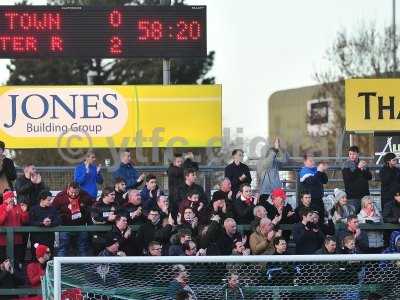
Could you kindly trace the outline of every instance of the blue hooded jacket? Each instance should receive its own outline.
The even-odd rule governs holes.
[[[400,231],[394,231],[391,233],[389,247],[384,250],[383,253],[386,254],[396,253],[400,253],[400,248],[398,248],[397,249],[396,244],[400,239]]]
[[[389,247],[384,250],[383,253],[385,254],[389,254],[400,253],[400,248],[398,248],[397,249],[396,244],[400,239],[400,231],[394,231],[391,233]],[[385,269],[389,267],[390,267],[391,263],[390,261],[383,261],[379,263],[380,268]]]
[[[328,178],[326,174],[318,171],[316,167],[310,168],[305,166],[299,171],[300,185],[302,191],[309,191],[311,194],[313,200],[323,199],[324,194],[324,184],[328,183]]]

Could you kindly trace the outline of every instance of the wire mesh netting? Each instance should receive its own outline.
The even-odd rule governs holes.
[[[345,261],[341,262],[271,262],[249,263],[185,263],[181,264],[151,263],[146,264],[140,263],[102,263],[62,264],[61,272],[62,292],[62,299],[155,299],[176,299],[176,293],[181,290],[185,290],[194,299],[320,299],[400,299],[400,261]],[[53,299],[53,267],[51,262],[48,266],[48,271],[43,283],[45,299]]]

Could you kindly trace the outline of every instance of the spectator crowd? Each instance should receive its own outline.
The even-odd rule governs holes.
[[[381,209],[378,209],[369,191],[369,185],[372,175],[365,161],[359,159],[359,150],[355,145],[349,148],[348,157],[342,168],[344,190],[334,189],[333,204],[328,210],[324,202],[324,187],[328,182],[328,165],[324,162],[315,163],[311,156],[304,156],[304,165],[299,172],[301,193],[295,209],[288,203],[286,194],[279,176],[279,168],[289,159],[278,138],[258,165],[259,195],[254,194],[251,187],[252,179],[249,167],[243,163],[243,150],[235,149],[232,153],[232,163],[225,167],[225,177],[219,184],[219,188],[209,197],[197,182],[199,167],[192,155],[175,154],[173,161],[167,170],[168,180],[168,194],[158,185],[158,178],[151,174],[139,174],[132,161],[129,150],[122,151],[120,165],[113,175],[113,186],[104,186],[101,165],[96,163],[96,154],[89,150],[83,162],[76,166],[73,179],[54,197],[33,164],[23,166],[23,173],[18,177],[12,160],[4,156],[5,145],[0,141],[0,226],[36,226],[44,228],[59,226],[111,225],[109,232],[59,232],[55,248],[55,234],[51,232],[17,233],[14,238],[15,262],[11,263],[6,254],[6,240],[4,234],[0,234],[0,277],[0,288],[17,286],[22,282],[17,271],[24,271],[32,287],[38,286],[46,263],[53,256],[88,255],[111,256],[144,256],[263,255],[359,253],[387,253],[400,252],[400,238],[395,244],[389,243],[391,231],[385,234],[378,230],[361,230],[360,224],[387,223],[400,224],[400,171],[395,154],[389,153],[384,156],[384,165],[380,172],[381,184]],[[292,224],[291,231],[283,225]],[[102,194],[97,197],[99,186]],[[238,225],[246,225],[240,231]],[[28,248],[31,254],[27,256]]]

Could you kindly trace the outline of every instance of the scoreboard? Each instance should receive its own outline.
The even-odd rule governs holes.
[[[112,58],[147,57],[203,57],[207,55],[206,6],[129,6],[114,7],[54,6],[0,6],[0,58],[49,58],[53,57]]]

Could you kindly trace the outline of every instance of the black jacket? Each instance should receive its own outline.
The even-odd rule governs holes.
[[[91,212],[92,222],[95,224],[112,224],[113,222],[108,221],[108,218],[111,212],[112,213],[117,214],[118,209],[118,205],[115,203],[107,204],[102,201],[102,199],[100,199],[100,200],[94,203],[92,207]]]
[[[29,221],[32,226],[39,226],[44,228],[48,228],[42,224],[45,218],[49,218],[51,221],[50,227],[59,226],[61,223],[61,219],[59,214],[57,210],[53,207],[41,207],[40,205],[36,205],[30,209],[29,214]],[[36,243],[48,245],[52,250],[54,242],[54,232],[36,232],[31,234],[31,242]]]
[[[381,201],[382,207],[384,207],[386,203],[392,202],[393,201],[395,192],[399,189],[400,185],[400,169],[396,167],[392,168],[388,166],[384,166],[380,171],[379,176],[380,174],[381,184]]]
[[[126,197],[124,200],[123,196],[125,193],[126,192],[122,192],[115,190],[114,189],[115,193],[115,200],[114,200],[117,205],[120,206],[124,205],[127,201]]]
[[[129,225],[141,225],[145,223],[147,219],[144,215],[144,211],[142,205],[135,205],[131,203],[128,202],[118,209],[118,213],[124,216],[126,216]],[[133,217],[133,213],[140,207],[142,207],[142,213],[141,215],[134,218]]]
[[[126,232],[128,228],[124,231],[123,232],[114,224],[112,227],[111,232],[109,233],[112,237],[114,239],[118,239],[119,244],[119,248],[120,250],[125,252],[128,255],[130,255],[130,245],[132,244],[134,235],[133,236],[133,231],[131,234],[128,238],[125,238],[125,232]]]
[[[167,171],[168,179],[168,190],[170,203],[174,205],[177,204],[178,200],[178,191],[180,186],[184,184],[184,171],[183,167],[177,167],[171,164],[168,169]]]
[[[0,176],[1,178],[4,174],[6,178],[11,189],[13,189],[13,182],[17,177],[16,169],[12,160],[6,157],[4,158],[3,159],[3,165],[1,169],[0,170]]]
[[[319,249],[314,253],[318,255],[323,255],[328,254],[326,255],[332,254],[336,254],[337,252],[336,250],[335,253],[329,253],[324,245],[323,244],[322,248]]]
[[[234,200],[233,203],[233,208],[235,219],[239,224],[249,224],[254,220],[254,216],[253,212],[254,208],[255,207],[253,203],[247,204],[244,200],[243,202],[240,196]]]
[[[1,270],[0,271],[0,289],[13,289],[18,287],[24,284],[24,282],[23,278],[21,274],[17,274],[14,270],[14,274]],[[18,297],[13,295],[8,296],[4,295],[0,297],[0,299],[4,300],[11,299],[15,299]]]
[[[42,207],[39,205],[35,205],[37,206],[32,207],[29,212],[29,220],[31,225],[34,226],[45,226],[43,225],[43,221],[46,217],[47,218],[51,219],[51,226],[59,226],[61,223],[61,219],[58,211],[53,207]]]
[[[152,241],[157,241],[164,245],[164,246],[168,244],[172,231],[172,225],[167,225],[164,227],[162,227],[161,220],[158,224],[154,225],[149,221],[147,220],[140,228],[137,235],[137,245],[139,249],[140,254],[143,255],[143,250],[147,250],[148,245]]]
[[[368,253],[368,251],[369,243],[367,233],[364,231],[362,229],[360,234],[356,239],[356,249],[357,253]],[[346,236],[354,234],[351,232],[346,228],[343,228],[338,230],[337,237],[338,245],[342,245],[343,244],[343,240]]]
[[[251,178],[250,170],[248,166],[242,163],[238,165],[236,165],[233,161],[232,163],[228,165],[225,169],[225,177],[229,178],[231,182],[233,195],[236,195],[239,190],[241,184],[245,183],[250,184],[251,184],[252,179]],[[240,181],[239,179],[243,174],[247,177],[243,180],[245,181]]]
[[[301,191],[309,191],[311,194],[313,206],[317,204],[316,201],[321,201],[321,200],[324,195],[324,184],[328,183],[328,178],[326,173],[317,171],[314,176],[310,176],[305,179],[300,184]]]
[[[179,187],[178,194],[178,202],[176,203],[178,206],[179,207],[184,200],[187,199],[187,195],[190,190],[192,190],[196,191],[199,195],[199,201],[204,203],[206,206],[209,203],[208,198],[207,198],[203,188],[199,185],[195,183],[190,186],[188,186],[185,182]]]
[[[369,195],[369,185],[368,181],[372,179],[372,175],[368,168],[362,170],[357,167],[358,161],[354,163],[348,159],[344,164],[342,170],[343,179],[345,187],[345,191],[348,199],[360,199],[364,196]]]
[[[290,212],[294,212],[290,204],[286,204],[283,208],[281,221],[278,223],[283,224],[292,224],[296,222],[296,216],[294,213],[292,216],[288,217],[288,213]],[[267,212],[267,217],[271,220],[273,220],[278,214],[279,216],[278,209],[268,201],[265,203],[265,207]]]
[[[221,226],[218,222],[212,221],[209,226],[206,234],[203,241],[201,243],[202,247],[207,248],[207,255],[232,255],[232,251],[234,247],[234,241],[241,239],[241,235],[237,231],[234,236],[230,237],[226,232],[222,225]]]
[[[28,204],[29,207],[32,207],[38,204],[38,201],[39,193],[46,188],[43,182],[36,184],[32,183],[31,180],[26,178],[25,175],[20,175],[22,176],[18,177],[15,183],[15,189],[17,193],[17,199],[18,203],[24,203]]]
[[[293,238],[296,244],[296,254],[313,254],[319,249],[320,249],[323,244],[324,239],[324,235],[320,229],[318,232],[311,230],[306,230],[305,225],[301,222],[293,225]]]
[[[183,168],[184,170],[188,169],[192,169],[197,172],[198,170],[199,172],[199,164],[191,159],[189,158],[187,158],[183,163]]]
[[[383,218],[384,222],[396,224],[399,224],[400,214],[400,203],[394,200],[392,200],[392,201],[385,204],[382,215],[383,215]]]

